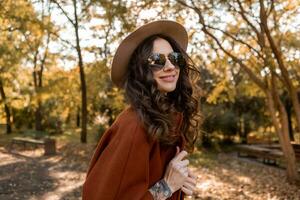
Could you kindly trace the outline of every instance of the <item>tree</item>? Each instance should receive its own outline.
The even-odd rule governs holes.
[[[120,38],[129,31],[134,30],[136,23],[136,14],[141,11],[143,6],[147,6],[149,3],[144,4],[139,7],[133,7],[138,3],[131,2],[129,5],[127,1],[74,1],[76,0],[68,1],[63,1],[51,0],[60,10],[70,23],[74,29],[75,41],[75,45],[71,45],[76,49],[77,54],[79,71],[80,75],[82,101],[81,108],[81,118],[78,117],[78,121],[81,119],[82,130],[81,135],[81,141],[86,143],[86,132],[88,105],[87,91],[88,86],[85,80],[85,74],[82,56],[82,52],[94,53],[96,59],[95,63],[99,62],[104,63],[101,67],[109,67],[109,64],[112,57],[109,43],[119,42]],[[81,38],[79,30],[83,27],[79,25],[89,21],[92,17],[96,19],[101,19],[103,23],[90,28],[94,32],[93,37],[104,39],[104,44],[100,48],[98,44],[83,48],[80,43]],[[66,6],[72,6],[73,10],[73,14],[71,15]],[[111,84],[110,89],[116,91]],[[99,9],[105,12],[99,12]],[[73,42],[67,42],[70,44]],[[103,92],[102,90],[97,92]],[[113,96],[119,96],[114,94]]]
[[[81,89],[81,142],[86,144],[87,140],[87,96],[86,83],[82,55],[82,51],[80,43],[79,27],[80,19],[78,13],[78,1],[74,0],[72,0],[73,10],[73,20],[71,17],[68,13],[63,7],[62,4],[55,0],[51,0],[51,2],[55,3],[57,6],[62,12],[71,24],[73,26],[75,34],[75,48],[77,52],[78,60],[79,73],[80,77]],[[82,8],[81,13],[87,10],[90,4],[81,3]]]
[[[216,51],[221,51],[234,62],[237,63],[250,78],[265,94],[268,108],[286,160],[287,160],[287,174],[289,181],[294,182],[299,180],[296,164],[295,154],[291,145],[288,130],[287,114],[283,104],[280,98],[280,88],[286,86],[290,93],[296,113],[298,104],[294,94],[294,87],[291,82],[291,78],[286,71],[287,69],[283,62],[282,58],[278,52],[278,48],[275,44],[274,39],[270,33],[267,21],[271,21],[278,26],[277,22],[278,13],[274,8],[274,1],[268,2],[259,1],[259,4],[247,1],[243,2],[238,0],[233,2],[217,1],[209,1],[200,5],[192,0],[188,2],[179,0],[178,3],[185,8],[190,9],[196,13],[198,17],[198,22],[202,25],[201,30],[214,42]],[[220,12],[223,17],[225,12],[230,18],[227,22],[221,21]],[[283,76],[284,73],[284,79],[283,80],[278,72],[278,68]],[[268,3],[268,9],[265,9],[264,3]],[[226,24],[226,28],[221,28],[224,23]],[[266,17],[271,15],[274,18],[272,19]],[[279,32],[278,27],[274,30]],[[255,13],[259,13],[258,17]],[[278,62],[278,66],[274,63]],[[282,81],[280,85],[278,81]]]
[[[43,118],[43,114],[42,107],[43,109],[43,104],[41,96],[42,96],[43,84],[43,76],[45,68],[48,63],[49,51],[49,44],[51,39],[53,39],[52,35],[56,32],[54,25],[51,21],[51,9],[50,4],[46,4],[42,1],[38,3],[40,4],[41,10],[38,17],[40,22],[35,28],[36,33],[35,36],[35,42],[30,41],[29,40],[27,44],[30,50],[29,55],[27,58],[33,65],[33,70],[32,74],[33,78],[33,84],[34,86],[36,103],[35,108],[35,129],[39,131],[44,129],[42,124]]]
[[[5,89],[11,89],[12,91],[14,85],[12,81],[17,76],[18,72],[17,66],[23,61],[23,59],[29,50],[27,43],[33,41],[36,35],[34,29],[39,22],[33,8],[32,4],[27,1],[19,1],[17,2],[8,0],[10,1],[1,1],[0,4],[1,8],[0,13],[0,24],[1,28],[0,33],[0,91],[2,102],[5,108],[7,129],[6,128],[7,133],[11,133],[11,110],[10,106],[12,102],[13,97],[8,96]],[[28,41],[27,38],[30,38],[31,41]]]

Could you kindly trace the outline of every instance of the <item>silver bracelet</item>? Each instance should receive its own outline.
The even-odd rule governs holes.
[[[168,185],[165,181],[166,180],[162,179],[159,181],[149,189],[149,191],[152,195],[154,199],[155,200],[164,200],[172,196],[172,192]]]

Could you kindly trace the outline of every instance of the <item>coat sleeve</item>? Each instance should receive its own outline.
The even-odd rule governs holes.
[[[149,146],[143,128],[136,122],[130,122],[126,124],[119,124],[108,130],[103,136],[103,141],[102,139],[97,147],[91,162],[89,170],[83,188],[83,200],[153,200],[152,194],[148,191],[149,183]]]

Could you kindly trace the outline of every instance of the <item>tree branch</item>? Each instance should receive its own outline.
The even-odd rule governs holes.
[[[195,7],[187,5],[186,3],[181,0],[177,0],[180,4],[184,6],[194,10],[198,15],[199,19],[199,23],[203,25],[202,30],[205,34],[209,36],[216,42],[219,47],[224,53],[232,58],[234,62],[238,63],[245,71],[250,77],[260,88],[266,92],[267,90],[267,88],[263,81],[253,73],[251,69],[247,66],[238,58],[225,49],[218,39],[211,33],[208,31],[207,26],[205,23],[204,17],[202,15],[201,11],[198,7],[194,6]]]
[[[241,2],[239,1],[241,0],[237,0],[238,6],[239,4],[240,11],[237,11],[247,23],[254,31],[258,37],[260,34],[260,33],[256,27],[252,24],[245,14],[246,11],[245,10],[243,7]]]
[[[270,31],[268,27],[267,21],[267,17],[264,5],[263,0],[259,0],[260,4],[260,17],[262,26],[264,31],[266,35],[270,45],[273,53],[275,57],[279,67],[281,71],[286,84],[289,90],[293,87],[293,86],[289,78],[289,76],[286,68],[283,62],[282,56],[280,51],[277,47],[271,35]]]
[[[259,87],[265,91],[267,90],[267,89],[262,80],[257,77],[252,71],[250,68],[249,68],[238,58],[225,49],[217,38],[204,27],[203,28],[202,30],[213,39],[217,43],[219,47],[222,51],[233,59],[233,61],[237,62],[246,72],[250,77]]]
[[[250,49],[256,52],[259,57],[263,59],[264,59],[263,55],[257,50],[249,44],[240,39],[239,39],[235,37],[231,34],[226,31],[223,30],[219,28],[213,27],[209,25],[206,25],[206,27],[207,27],[214,30],[221,31],[221,32],[229,37],[235,41],[245,45]]]
[[[73,20],[71,19],[67,13],[62,7],[56,0],[51,0],[49,1],[55,3],[65,16],[74,27],[75,25],[75,24]]]
[[[76,49],[76,47],[70,42],[69,41],[62,38],[61,39],[61,35],[60,37],[56,32],[52,31],[49,32],[61,41],[66,44],[71,46],[72,48]]]

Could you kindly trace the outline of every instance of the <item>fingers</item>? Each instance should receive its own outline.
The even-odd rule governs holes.
[[[190,177],[196,179],[198,178],[196,174],[189,169],[188,168],[189,176]]]
[[[184,151],[179,152],[181,153],[176,154],[173,160],[177,162],[177,161],[181,161],[188,153],[187,152],[183,150]]]
[[[178,155],[180,151],[180,149],[177,145],[176,147],[176,155]]]
[[[182,186],[181,189],[185,194],[190,196],[193,195],[193,191],[190,190],[184,186]]]
[[[188,178],[188,168],[186,167],[182,168],[181,167],[180,171],[183,175],[184,174],[185,177]]]
[[[186,159],[179,162],[180,167],[181,166],[185,166],[189,165],[189,160]]]
[[[189,171],[188,170],[188,166],[189,162],[188,160],[178,161],[176,163],[176,159],[175,161],[173,160],[171,164],[178,170],[180,171],[184,169],[188,176]]]
[[[183,186],[182,185],[181,189],[184,189],[188,191],[189,192],[191,193],[188,195],[192,195],[196,190],[196,186],[192,184],[190,184],[186,182],[185,182]]]
[[[183,185],[184,187],[192,191],[195,191],[196,190],[196,186],[187,182],[186,181]]]
[[[180,149],[177,145],[176,148],[176,153],[175,157],[172,160],[170,164],[179,171],[180,171],[182,175],[183,173],[185,177],[188,177],[189,172],[188,171],[189,160],[186,159],[182,160],[187,154],[187,152],[185,151],[181,151],[180,153]]]
[[[189,177],[187,177],[186,181],[184,182],[186,182],[195,186],[196,186],[197,182],[196,179]]]
[[[197,178],[198,178],[188,167],[188,176],[186,180],[186,182],[187,182],[195,186],[196,186],[197,182]]]
[[[188,173],[188,169],[189,161],[187,160],[182,160],[184,161],[180,161],[176,163],[174,161],[174,164],[178,170],[179,169],[186,168],[186,169]]]

